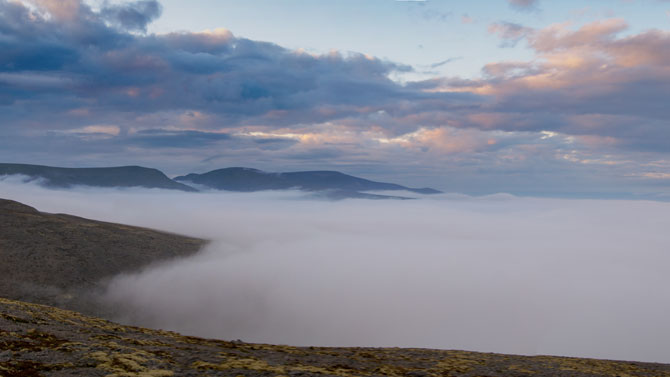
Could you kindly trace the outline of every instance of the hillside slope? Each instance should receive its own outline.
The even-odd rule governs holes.
[[[0,375],[8,377],[31,376],[142,376],[146,377],[173,376],[399,376],[518,377],[546,377],[553,376],[588,377],[605,376],[640,377],[670,377],[670,365],[544,356],[535,357],[442,350],[387,348],[343,348],[297,347],[211,340],[184,336],[171,332],[124,326],[92,317],[51,307],[8,300],[0,298]]]
[[[123,272],[132,272],[157,261],[195,254],[206,242],[202,240],[136,227],[90,220],[68,215],[42,213],[33,208],[14,201],[0,199],[0,277],[0,296],[20,300],[58,306],[98,314],[97,308],[86,298],[85,293],[95,288],[101,280]]]

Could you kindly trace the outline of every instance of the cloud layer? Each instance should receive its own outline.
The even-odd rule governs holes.
[[[196,257],[158,265],[139,274],[119,277],[111,282],[105,300],[121,310],[123,321],[210,337],[303,345],[350,345],[430,347],[530,354],[549,354],[669,362],[670,330],[665,324],[670,313],[667,236],[670,221],[668,203],[636,201],[525,199],[502,195],[481,198],[447,195],[414,201],[369,201],[351,200],[338,203],[300,200],[297,193],[231,194],[198,194],[162,192],[157,190],[106,190],[50,191],[37,187],[3,181],[0,186],[4,196],[50,212],[64,212],[97,219],[146,226],[213,239],[213,244]]]
[[[631,33],[625,20],[609,19],[583,24],[562,23],[536,29],[504,20],[487,26],[492,38],[500,38],[502,47],[529,47],[535,57],[528,61],[493,61],[482,68],[482,78],[437,77],[429,80],[404,83],[391,79],[414,68],[361,53],[333,51],[322,55],[240,37],[225,29],[147,35],[147,25],[162,14],[157,1],[138,1],[93,8],[78,1],[0,1],[0,118],[0,160],[71,165],[143,164],[162,168],[172,175],[233,165],[250,165],[269,170],[336,168],[356,174],[378,173],[377,180],[400,176],[405,182],[463,191],[524,191],[517,188],[544,179],[537,172],[549,171],[565,183],[559,192],[607,191],[613,181],[626,193],[667,194],[670,165],[667,128],[670,36],[666,30],[653,30]],[[537,8],[537,1],[510,1],[510,5],[523,9]],[[557,186],[549,181],[540,191],[551,191]]]

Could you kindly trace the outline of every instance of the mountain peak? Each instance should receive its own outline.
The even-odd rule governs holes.
[[[14,164],[0,163],[0,175],[20,175],[35,179],[43,179],[46,186],[52,187],[67,188],[79,185],[97,187],[136,187],[170,189],[185,191],[198,191],[193,188],[169,179],[164,173],[157,169],[138,166],[134,165],[130,166],[85,168],[69,168],[24,164]]]
[[[185,176],[175,177],[176,181],[196,184],[219,190],[250,192],[255,191],[297,189],[312,192],[320,191],[337,192],[337,198],[342,198],[344,193],[349,193],[349,197],[367,197],[361,192],[368,191],[408,191],[423,194],[439,193],[439,191],[428,188],[415,189],[391,183],[373,181],[349,175],[338,171],[326,170],[283,172],[272,173],[245,167],[231,167],[214,170],[201,174],[192,173]]]

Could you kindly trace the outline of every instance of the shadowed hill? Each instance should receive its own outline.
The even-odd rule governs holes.
[[[136,187],[170,189],[193,192],[197,190],[181,183],[173,181],[160,171],[156,169],[134,166],[99,168],[68,168],[21,164],[12,164],[0,163],[0,175],[23,175],[35,179],[43,178],[45,186],[66,188],[76,185],[81,185],[99,187]]]
[[[87,300],[85,293],[97,287],[100,280],[124,272],[136,271],[156,261],[195,254],[206,242],[202,240],[136,227],[90,220],[68,215],[42,213],[31,207],[12,201],[0,199],[0,296],[15,299],[46,304],[98,314],[100,309]]]
[[[423,349],[295,347],[212,340],[184,336],[171,332],[126,326],[56,308],[8,300],[0,298],[0,375],[8,377],[31,376],[129,376],[314,376],[439,377],[443,376],[464,377],[486,376],[491,377],[601,377],[605,376],[638,377],[670,377],[670,365],[660,364],[543,356],[534,357],[472,352]]]
[[[307,191],[320,191],[333,190],[338,191],[342,194],[348,192],[354,194],[363,191],[409,191],[422,194],[432,194],[440,192],[429,188],[411,188],[391,183],[377,182],[352,176],[335,171],[312,171],[277,173],[270,173],[255,169],[236,167],[213,170],[203,174],[191,174],[174,178],[177,181],[190,182],[216,189],[223,190],[246,192],[265,190],[301,189]]]
[[[433,194],[441,192],[430,188],[412,188],[390,183],[378,182],[352,176],[335,171],[312,171],[277,173],[269,173],[254,169],[237,167],[214,170],[203,174],[192,174],[176,177],[173,181],[158,170],[136,166],[101,168],[67,168],[22,164],[12,164],[0,163],[0,175],[22,175],[38,181],[48,187],[67,188],[78,185],[97,187],[137,187],[169,189],[194,192],[199,191],[187,184],[193,184],[219,190],[243,192],[251,192],[267,190],[280,190],[297,189],[311,193],[313,197],[338,200],[348,198],[375,199],[411,199],[403,196],[373,194],[365,191],[407,191],[419,194]]]

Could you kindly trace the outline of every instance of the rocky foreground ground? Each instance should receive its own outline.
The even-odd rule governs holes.
[[[8,377],[45,376],[154,376],[449,376],[537,376],[586,376],[655,377],[670,376],[670,365],[544,356],[535,357],[442,350],[387,348],[342,348],[296,347],[211,340],[185,336],[172,332],[125,326],[62,309],[4,299],[0,299],[0,375]]]

